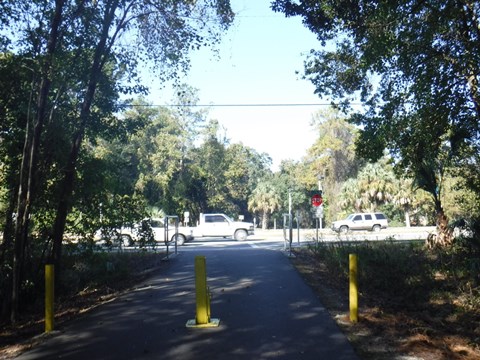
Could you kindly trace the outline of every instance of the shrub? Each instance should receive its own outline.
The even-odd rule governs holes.
[[[335,272],[348,282],[348,264],[349,254],[358,254],[358,280],[361,293],[372,294],[380,292],[389,297],[394,301],[401,302],[406,306],[413,301],[425,300],[424,292],[425,286],[432,287],[434,279],[425,253],[420,246],[412,243],[401,243],[391,241],[387,242],[351,242],[329,243],[324,242],[311,247],[317,260],[323,262],[331,271]]]
[[[480,311],[480,248],[475,240],[464,238],[458,238],[452,247],[439,249],[428,250],[418,243],[404,243],[392,241],[382,242],[322,242],[312,245],[309,249],[317,264],[321,264],[327,268],[332,277],[338,277],[343,284],[348,284],[349,254],[355,253],[358,257],[358,277],[360,293],[364,300],[372,299],[379,296],[389,299],[390,305],[400,305],[404,307],[421,307],[433,300],[439,300],[453,303],[461,309]]]

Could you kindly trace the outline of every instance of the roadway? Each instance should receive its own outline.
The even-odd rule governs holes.
[[[323,229],[317,233],[316,229],[293,229],[292,234],[292,247],[306,246],[317,242],[330,243],[334,242],[379,241],[424,241],[430,233],[435,232],[435,227],[413,227],[409,228],[401,227],[384,229],[379,232],[363,231],[350,232],[346,234],[338,234],[329,229]],[[232,238],[224,238],[214,237],[196,238],[192,241],[187,242],[182,246],[177,246],[177,252],[189,252],[201,250],[240,250],[255,249],[278,250],[288,250],[290,243],[285,241],[283,229],[269,230],[255,229],[255,235],[250,236],[244,241],[237,241]],[[137,247],[124,247],[121,249],[114,247],[110,251],[138,251]],[[163,242],[159,242],[154,251],[167,252],[167,249]],[[175,253],[175,247],[173,243],[169,243],[167,255]],[[152,248],[145,248],[148,252]]]
[[[317,233],[316,229],[293,229],[292,234],[292,247],[303,246],[317,241],[322,242],[378,241],[390,240],[399,241],[425,240],[429,234],[435,231],[435,227],[414,227],[410,228],[400,227],[381,230],[380,232],[358,231],[345,234],[338,234],[329,229],[323,229]],[[255,235],[249,236],[246,241],[239,242],[229,238],[195,238],[192,242],[187,242],[184,246],[178,247],[178,251],[192,251],[201,248],[216,250],[224,249],[234,250],[249,249],[254,248],[280,250],[285,249],[285,243],[283,230],[266,230],[256,229]],[[175,250],[171,246],[170,251]]]
[[[228,360],[259,359],[330,359],[359,360],[347,339],[311,290],[303,281],[282,251],[285,244],[282,230],[259,231],[242,243],[231,239],[207,238],[197,239],[178,248],[178,255],[172,255],[168,265],[132,290],[72,321],[59,326],[55,332],[46,336],[34,347],[16,358],[19,360],[58,359],[78,360],[83,359],[123,360],[140,359],[186,360],[207,359]],[[212,316],[221,320],[218,327],[209,329],[191,329],[186,326],[187,321],[195,317],[194,259],[198,254],[207,258],[208,282],[212,295]],[[327,230],[320,232],[318,241],[353,240],[399,238],[420,239],[427,236],[431,229],[412,231],[390,229],[379,233],[356,233],[339,236]],[[294,230],[292,246],[301,246],[316,240],[316,230],[303,230],[298,233]]]
[[[305,283],[283,252],[251,248],[255,244],[250,241],[240,243],[226,240],[203,239],[182,247],[177,256],[173,256],[162,268],[132,290],[107,303],[97,307],[75,320],[59,325],[57,330],[45,337],[29,350],[15,360],[65,359],[74,360],[94,359],[111,360],[155,360],[196,360],[200,359],[223,360],[266,360],[270,359],[283,360],[297,359],[302,360],[334,359],[339,360],[359,360],[352,347],[313,291]],[[207,264],[208,285],[211,295],[211,316],[219,321],[215,328],[190,328],[186,322],[196,318],[194,262],[197,255],[205,256]],[[226,251],[231,248],[245,247],[249,249],[244,251]]]

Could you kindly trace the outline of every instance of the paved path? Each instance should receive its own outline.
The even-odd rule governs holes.
[[[58,333],[16,359],[22,360],[33,359],[160,359],[164,360],[215,359],[290,359],[321,359],[358,360],[350,344],[310,289],[293,268],[286,256],[279,251],[252,249],[241,251],[184,252],[169,260],[168,268],[142,284],[135,290],[95,310],[59,329]],[[190,329],[185,326],[187,321],[195,316],[194,255],[206,255],[208,282],[213,296],[211,306],[212,318],[220,318],[219,328],[203,329]]]

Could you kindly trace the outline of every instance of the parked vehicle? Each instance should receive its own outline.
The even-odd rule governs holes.
[[[189,227],[178,226],[178,234],[174,224],[168,224],[168,228],[165,227],[165,223],[163,219],[154,218],[152,219],[146,219],[141,222],[130,227],[126,226],[108,231],[98,232],[96,236],[97,240],[97,244],[109,243],[124,246],[133,246],[143,242],[146,245],[156,245],[156,243],[161,242],[167,243],[177,241],[177,245],[183,245],[185,242],[193,240],[193,230]]]
[[[388,220],[384,214],[379,212],[375,213],[358,213],[350,214],[346,219],[333,222],[331,229],[337,232],[344,233],[353,230],[369,230],[377,232],[388,227]]]
[[[168,234],[165,238],[165,227],[163,219],[153,219],[149,222],[154,235],[155,241],[167,241],[174,242],[176,233],[175,224],[170,223],[168,227]],[[186,242],[194,239],[193,233],[193,229],[189,227],[178,226],[178,236],[176,239],[178,245],[182,245]]]
[[[246,240],[248,236],[254,234],[254,227],[253,223],[239,221],[235,221],[226,215],[219,213],[213,214],[200,214],[200,219],[198,225],[193,230],[193,237],[231,237],[238,241]]]

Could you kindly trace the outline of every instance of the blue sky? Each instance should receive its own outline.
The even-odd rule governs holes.
[[[182,81],[198,89],[201,104],[285,104],[325,103],[319,97],[313,94],[314,88],[310,82],[301,78],[295,71],[302,72],[305,55],[313,48],[317,49],[321,46],[313,34],[303,26],[300,18],[287,18],[270,10],[270,0],[232,0],[232,7],[236,14],[235,22],[229,31],[223,36],[218,60],[208,48],[191,54],[192,64],[190,73]],[[317,135],[309,125],[313,114],[323,106],[292,106],[290,107],[210,107],[209,117],[216,119],[225,127],[227,136],[232,143],[240,142],[261,152],[269,153],[273,160],[273,169],[276,170],[282,159],[300,160],[306,153],[306,149],[312,145]],[[169,104],[173,101],[168,89],[157,91],[154,84],[150,84],[152,88],[151,101],[156,104]]]

